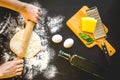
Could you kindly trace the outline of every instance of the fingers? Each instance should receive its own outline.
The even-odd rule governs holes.
[[[16,64],[23,64],[24,62],[24,60],[22,59],[18,59],[17,61],[16,59]]]
[[[40,8],[38,7],[36,7],[37,9],[35,13],[37,15],[34,15],[34,20],[36,24],[40,19]]]
[[[20,64],[18,65],[17,65],[16,69],[17,67],[17,69],[25,67],[24,66],[24,64]]]
[[[37,15],[37,17],[40,17],[40,12],[38,12]]]
[[[37,23],[39,21],[40,17],[40,8],[30,4],[27,4],[26,10],[28,11],[24,11],[22,14],[26,21],[34,21],[32,22]]]
[[[16,61],[15,59],[16,68],[16,72],[18,72],[22,71],[24,66],[24,62],[23,59],[17,59]]]
[[[38,7],[38,12],[37,12],[35,17],[34,15],[34,20],[36,24],[40,19],[40,9]]]
[[[37,23],[40,19],[40,11],[38,9],[38,12],[35,12],[34,15],[31,16],[31,19],[27,19],[29,20],[35,22],[33,23]]]
[[[40,12],[40,8],[35,6],[33,7],[37,7],[35,8],[39,11],[37,12]]]
[[[18,60],[17,62],[16,71],[16,75],[21,75],[23,70],[24,64],[23,65],[23,60]]]
[[[16,72],[20,72],[23,71],[23,67],[19,68],[18,69],[17,67]]]
[[[21,72],[17,72],[16,75],[21,75],[23,73]]]

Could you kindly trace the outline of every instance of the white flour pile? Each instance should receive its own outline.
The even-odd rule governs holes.
[[[65,16],[60,15],[59,16],[51,17],[47,17],[48,22],[47,23],[47,24],[49,28],[51,33],[55,33],[59,31],[63,26],[62,21],[63,23],[64,17]]]
[[[51,34],[58,32],[63,26],[62,21],[63,21],[65,17],[61,15],[55,16],[56,17],[51,17],[47,15],[47,10],[43,8],[42,8],[37,2],[33,4],[36,5],[40,7],[41,9],[41,15],[39,23],[37,24],[34,30],[39,36],[41,40],[41,44],[42,46],[41,50],[35,57],[28,59],[24,60],[26,61],[25,64],[24,77],[31,80],[34,80],[34,77],[38,74],[39,74],[43,76],[47,79],[51,79],[54,78],[57,73],[58,73],[57,68],[55,65],[51,64],[50,65],[50,61],[54,59],[56,53],[55,52],[52,48],[50,48],[48,43],[49,43],[48,39],[49,37],[47,32],[48,28],[51,32]],[[12,28],[14,27],[9,26],[12,30],[13,33],[15,33],[21,29],[21,26],[22,26],[23,29],[23,22],[23,21],[20,16],[18,16],[19,20],[18,18],[18,23],[21,23],[22,25],[16,26],[18,27],[14,29]],[[13,21],[14,22],[8,24],[13,24],[17,22]],[[7,57],[9,56],[7,55],[8,56],[4,55],[4,58]],[[45,22],[45,20],[47,17],[47,22]],[[2,30],[1,33],[3,32]],[[10,18],[9,20],[11,20]]]

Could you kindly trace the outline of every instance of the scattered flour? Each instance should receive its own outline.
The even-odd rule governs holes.
[[[47,13],[48,11],[44,8],[43,8],[37,3],[33,3],[36,5],[41,8],[41,15],[40,20],[38,24],[37,23],[34,31],[40,36],[41,42],[42,47],[40,52],[33,58],[27,59],[26,62],[26,68],[28,68],[28,72],[27,72],[25,77],[29,79],[33,79],[35,75],[39,74],[37,73],[41,74],[39,73],[43,74],[44,77],[48,79],[50,79],[54,78],[57,73],[58,73],[57,68],[57,67],[52,64],[51,66],[50,62],[53,58],[54,59],[55,54],[56,54],[54,50],[53,49],[49,47],[49,43],[48,39],[49,37],[47,32],[48,28],[51,32],[51,34],[58,32],[62,27],[63,26],[62,21],[64,20],[64,16],[60,15],[53,17],[48,16]],[[45,22],[45,21],[47,17],[47,22]]]
[[[57,68],[55,65],[51,64],[50,63],[51,60],[54,59],[56,52],[55,54],[55,50],[53,50],[53,49],[49,47],[49,43],[48,39],[49,37],[47,31],[48,30],[50,30],[51,34],[58,32],[63,26],[63,24],[62,23],[65,17],[61,15],[60,15],[53,17],[48,16],[47,13],[48,11],[44,8],[42,8],[40,4],[36,2],[34,2],[34,5],[36,5],[41,8],[41,13],[40,20],[36,26],[34,30],[39,36],[41,40],[41,49],[40,53],[39,51],[37,55],[32,58],[25,59],[25,63],[24,72],[23,71],[24,75],[24,78],[26,78],[30,80],[34,80],[34,77],[38,74],[40,74],[44,76],[45,78],[50,79],[54,78],[57,73],[58,73]],[[22,15],[18,16],[19,20],[18,18],[18,23],[20,23],[20,25],[16,27],[12,28],[11,28],[13,33],[15,33],[23,28],[24,25],[23,18],[19,17]],[[9,20],[12,20],[10,19],[8,19],[8,23],[12,25],[12,24],[16,23],[15,21],[11,23],[9,23]],[[4,32],[5,31],[0,31],[0,33]],[[10,34],[11,38],[13,34]],[[3,28],[4,30],[6,25]],[[47,23],[46,21],[47,18]],[[9,27],[11,27],[10,25]],[[23,27],[20,27],[21,26]]]
[[[65,16],[59,15],[58,16],[52,17],[47,17],[48,23],[47,21],[47,25],[49,28],[51,33],[55,33],[59,31],[63,26],[62,21],[63,23],[64,17]]]
[[[49,65],[51,66],[47,66],[49,67],[45,70],[43,75],[47,78],[50,79],[54,77],[56,73],[58,73],[56,66],[52,65]]]
[[[45,20],[47,12],[47,10],[45,10],[45,9],[41,7],[41,15],[39,23],[37,24],[34,31],[40,36],[41,42],[41,51],[34,57],[26,60],[26,65],[25,65],[28,70],[26,74],[25,73],[25,77],[29,79],[33,79],[35,75],[40,74],[40,73],[45,75],[43,76],[47,78],[44,73],[44,70],[46,74],[47,72],[47,70],[50,65],[50,62],[52,58],[53,60],[55,53],[55,51],[51,48],[50,48],[48,44],[48,40],[49,36],[48,37],[46,29],[47,27],[45,25]],[[52,76],[51,77],[51,78],[55,77],[55,74],[56,70],[55,73],[53,69],[53,71],[54,75]],[[57,71],[57,68],[56,69]]]

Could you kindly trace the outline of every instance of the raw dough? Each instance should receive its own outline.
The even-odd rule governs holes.
[[[21,54],[20,52],[22,51],[22,46],[21,48],[22,43],[21,43],[23,39],[23,36],[24,30],[20,31],[19,32],[15,34],[15,37],[14,35],[10,42],[10,48],[17,56],[21,56],[21,55],[25,57],[26,58],[30,58],[34,56],[40,51],[41,47],[41,41],[38,35],[34,32],[33,31],[30,39],[30,40],[28,44],[28,46],[27,50],[25,54]]]

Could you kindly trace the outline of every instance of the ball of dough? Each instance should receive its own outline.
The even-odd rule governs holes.
[[[54,43],[60,43],[62,40],[63,39],[61,35],[59,34],[55,34],[57,35],[53,35],[52,40]]]
[[[73,46],[74,42],[75,41],[71,38],[69,38],[65,40],[63,44],[63,45],[65,48],[69,48]]]

